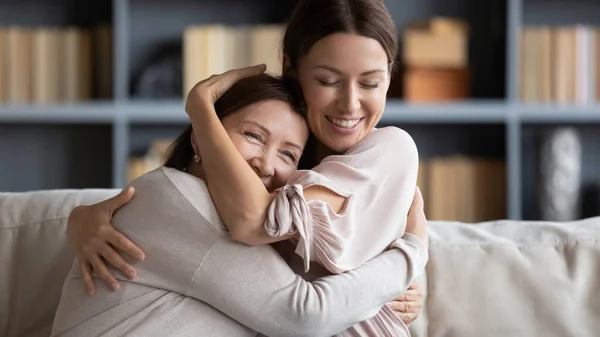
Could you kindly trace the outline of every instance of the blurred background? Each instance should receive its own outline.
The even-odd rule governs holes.
[[[426,199],[426,211],[429,219],[473,222],[498,219],[569,220],[600,215],[600,63],[600,0],[385,0],[398,29],[402,43],[384,117],[379,125],[396,125],[408,131],[415,139],[421,155],[419,183]],[[166,146],[188,125],[183,106],[184,95],[194,82],[229,68],[267,62],[269,72],[280,73],[279,41],[295,0],[0,0],[0,192],[81,188],[120,188],[132,179],[160,165]]]

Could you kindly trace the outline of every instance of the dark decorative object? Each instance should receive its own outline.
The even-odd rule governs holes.
[[[133,96],[137,98],[152,99],[179,99],[183,97],[182,60],[182,48],[181,44],[176,44],[162,47],[142,70],[134,82],[133,92]]]
[[[552,130],[543,136],[540,165],[541,181],[541,198],[540,203],[542,220],[551,221],[569,221],[579,219],[580,215],[581,167],[581,141],[577,132],[572,128],[565,127]]]
[[[582,211],[581,217],[584,218],[594,217],[600,215],[600,184],[589,184],[583,187],[582,194],[582,203],[581,207]]]

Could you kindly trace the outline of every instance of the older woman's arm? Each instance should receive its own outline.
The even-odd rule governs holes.
[[[423,264],[411,265],[405,253],[398,249],[392,249],[373,259],[355,270],[339,275],[325,277],[312,282],[307,282],[292,272],[280,257],[270,252],[271,248],[267,246],[246,246],[230,240],[225,240],[212,248],[210,255],[204,261],[194,282],[187,295],[204,301],[241,323],[268,336],[330,336],[342,331],[357,323],[368,319],[376,315],[383,305],[401,294],[408,285],[399,280],[413,279],[406,273],[417,274],[422,270]],[[409,247],[417,255],[420,248]],[[426,256],[420,256],[417,261],[426,261]]]
[[[408,235],[403,239],[398,239],[383,253],[353,271],[308,282],[297,276],[270,245],[250,246],[234,241],[218,228],[218,216],[207,203],[211,200],[200,183],[184,173],[163,169],[168,181],[158,172],[136,181],[137,197],[114,217],[115,227],[144,247],[148,258],[138,266],[139,275],[135,282],[183,294],[207,303],[237,321],[267,336],[330,336],[377,314],[383,305],[401,294],[415,276],[421,273],[427,260],[427,248],[422,241]],[[426,221],[417,221],[416,227],[426,227]]]

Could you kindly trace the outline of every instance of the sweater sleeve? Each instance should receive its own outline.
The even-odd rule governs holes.
[[[209,255],[204,259],[191,288],[187,295],[206,302],[239,322],[267,336],[331,336],[344,330],[357,323],[368,319],[376,315],[383,305],[402,293],[405,285],[398,281],[406,278],[406,273],[416,273],[422,265],[413,265],[405,252],[410,251],[415,254],[423,247],[413,246],[410,242],[402,249],[391,249],[354,270],[340,275],[327,276],[308,283],[293,272],[281,257],[269,246],[248,246],[224,238],[220,243],[213,247]]]
[[[265,228],[269,235],[276,236],[299,233],[299,238],[296,252],[303,257],[306,271],[309,267],[309,261],[313,260],[320,263],[333,273],[340,273],[353,269],[377,255],[398,238],[403,238],[407,215],[415,192],[419,160],[416,145],[408,133],[396,127],[388,127],[372,131],[365,139],[342,155],[329,156],[312,170],[298,171],[287,184],[278,193],[268,210]],[[347,199],[342,210],[338,215],[326,202],[318,200],[305,200],[302,190],[315,185],[323,186]]]
[[[270,245],[250,246],[234,241],[226,234],[204,184],[194,177],[175,170],[163,169],[146,175],[132,183],[136,188],[136,197],[116,213],[113,222],[115,227],[136,242],[147,254],[146,260],[135,264],[138,270],[137,283],[182,294],[203,301],[237,321],[266,336],[331,336],[376,315],[383,305],[401,294],[408,285],[401,281],[422,270],[422,265],[413,262],[412,256],[419,253],[420,247],[402,242],[355,270],[341,275],[328,276],[309,283],[293,272],[285,261]]]

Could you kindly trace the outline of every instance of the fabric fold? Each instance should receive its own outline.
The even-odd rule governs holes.
[[[316,200],[306,201],[303,192],[303,186],[299,184],[285,185],[278,193],[269,207],[264,226],[267,234],[273,237],[279,237],[285,235],[299,233],[299,238],[295,253],[301,256],[304,261],[305,272],[309,272],[311,260],[320,262],[324,267],[333,272],[338,273],[345,271],[338,266],[337,262],[343,247],[343,238],[336,234],[330,225],[331,221],[329,206],[324,202]]]

